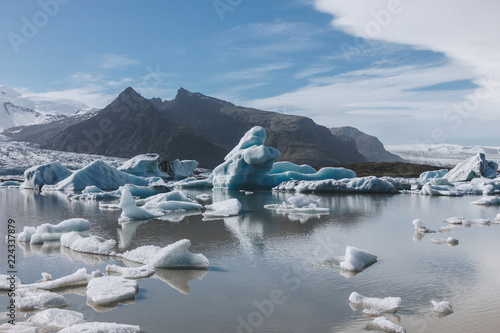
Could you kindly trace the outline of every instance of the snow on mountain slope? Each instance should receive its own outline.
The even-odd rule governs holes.
[[[11,141],[6,137],[0,134],[0,175],[21,175],[28,168],[37,165],[45,164],[59,160],[61,164],[69,169],[74,170],[80,169],[98,159],[102,160],[107,164],[116,168],[122,165],[128,159],[121,158],[87,154],[80,154],[76,153],[41,149],[31,143]]]
[[[410,144],[406,145],[386,145],[385,148],[389,151],[400,156],[411,163],[432,165],[446,167],[454,167],[459,163],[479,153],[484,153],[487,160],[494,161],[500,161],[500,147],[486,146],[465,146],[450,144],[437,144],[433,145],[419,144]]]
[[[0,85],[0,129],[4,129],[17,126],[46,123],[56,120],[65,118],[83,110],[89,110],[88,106],[80,102],[64,99],[54,99],[50,100],[34,95],[23,95],[10,87],[5,85]]]

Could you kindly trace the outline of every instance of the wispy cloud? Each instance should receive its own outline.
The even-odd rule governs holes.
[[[235,71],[223,74],[216,78],[217,80],[228,81],[233,81],[249,80],[261,78],[266,76],[272,72],[278,71],[280,70],[287,69],[293,66],[293,62],[283,62],[279,63],[269,64],[263,66],[255,67],[243,70]]]
[[[99,61],[100,61],[99,66],[103,69],[111,69],[127,67],[133,65],[137,65],[141,63],[139,60],[133,59],[128,56],[124,55],[110,54],[104,54],[106,55],[101,55]]]

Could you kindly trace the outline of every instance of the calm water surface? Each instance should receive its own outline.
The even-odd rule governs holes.
[[[263,208],[264,204],[281,203],[291,194],[260,192],[248,195],[238,192],[210,192],[216,201],[236,197],[243,203],[241,216],[221,220],[203,221],[201,215],[173,216],[167,219],[118,224],[119,211],[101,210],[97,202],[69,202],[63,193],[39,194],[33,191],[3,188],[0,192],[0,213],[5,235],[7,218],[14,218],[19,233],[24,226],[37,226],[43,223],[58,223],[67,218],[82,217],[91,221],[91,234],[118,241],[116,251],[125,251],[144,245],[165,246],[186,237],[192,241],[191,251],[204,254],[210,261],[209,271],[185,270],[160,270],[151,278],[139,280],[139,291],[135,301],[109,308],[94,308],[86,304],[85,288],[75,289],[64,294],[70,303],[69,309],[82,312],[87,321],[105,321],[139,325],[144,332],[363,332],[371,320],[360,310],[352,311],[347,297],[354,291],[369,297],[399,296],[403,300],[398,312],[390,317],[410,332],[497,332],[500,325],[500,241],[500,225],[456,227],[453,234],[443,233],[427,234],[421,239],[414,234],[412,219],[421,218],[429,229],[437,230],[445,225],[441,220],[452,216],[493,219],[499,211],[498,207],[475,206],[469,203],[478,197],[428,197],[407,194],[391,195],[311,195],[331,210],[330,214],[319,216],[285,216]],[[41,272],[48,272],[55,278],[70,274],[84,266],[90,271],[98,269],[104,272],[107,264],[123,264],[114,258],[80,253],[60,247],[58,242],[41,246],[17,245],[17,276],[26,284],[41,279]],[[378,263],[353,276],[341,271],[332,259],[343,254],[348,244],[372,252],[379,257]],[[455,312],[447,317],[438,317],[430,311],[430,299],[451,301]],[[430,238],[446,238],[451,236],[459,240],[459,246],[438,245],[430,242]],[[6,246],[1,247],[2,273],[6,270]],[[7,296],[0,296],[0,305],[4,308],[8,301]],[[193,191],[186,194],[193,196],[200,193]]]

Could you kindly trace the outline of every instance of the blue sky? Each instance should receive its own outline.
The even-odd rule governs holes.
[[[318,0],[265,1],[259,0],[122,1],[66,0],[15,1],[0,0],[0,83],[11,86],[27,95],[34,94],[52,98],[68,98],[81,101],[92,107],[103,107],[130,85],[146,97],[174,98],[179,87],[228,100],[239,105],[311,117],[318,123],[329,127],[350,125],[377,136],[386,144],[413,143],[444,143],[500,145],[500,53],[499,32],[500,2],[485,0],[479,4],[464,0],[413,1],[409,0]]]

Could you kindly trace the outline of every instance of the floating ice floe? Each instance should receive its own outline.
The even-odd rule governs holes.
[[[95,278],[89,281],[86,292],[87,297],[93,304],[100,305],[108,305],[135,298],[135,296],[138,290],[138,283],[134,280],[127,279],[121,276],[104,276],[102,277]]]
[[[431,300],[432,307],[432,311],[440,313],[445,315],[453,313],[453,309],[451,303],[446,301],[442,301],[438,302],[438,301]]]
[[[22,182],[14,181],[5,181],[0,183],[0,187],[9,188],[17,188],[21,186],[22,184]]]
[[[40,310],[50,308],[60,308],[65,307],[69,305],[69,303],[64,296],[57,294],[53,292],[42,290],[34,288],[21,288],[16,291],[16,309],[23,311],[27,311]]]
[[[462,196],[463,194],[462,192],[457,189],[452,185],[433,185],[429,182],[429,183],[425,184],[420,191],[421,196],[422,195],[437,196]]]
[[[75,325],[65,328],[59,331],[59,333],[79,333],[83,332],[96,333],[140,333],[140,327],[135,325],[130,325],[113,323],[101,322],[89,322]]]
[[[446,174],[443,177],[447,179],[451,182],[468,181],[478,177],[495,178],[497,175],[498,163],[491,161],[486,161],[484,153],[478,153],[478,154],[458,164],[451,170]]]
[[[210,205],[206,206],[207,210],[202,214],[206,218],[220,218],[224,217],[237,216],[242,208],[242,204],[237,198],[232,198],[227,200],[216,202]]]
[[[202,208],[202,205],[195,201],[189,198],[183,193],[179,191],[172,191],[172,192],[160,194],[138,201],[137,203],[143,203],[143,208],[147,210],[161,209],[166,212],[174,212],[192,210],[198,210]]]
[[[396,312],[397,308],[401,302],[401,297],[393,297],[377,298],[367,297],[363,296],[356,292],[352,292],[349,297],[349,300],[352,304],[354,310],[361,306],[364,308],[364,313],[371,315],[378,315],[384,313]]]
[[[141,186],[166,185],[162,178],[158,177],[148,177],[148,178],[136,176],[118,170],[108,165],[101,160],[96,160],[89,165],[81,169],[76,171],[68,177],[60,181],[54,185],[44,185],[42,190],[76,191],[83,190],[88,186],[95,186],[103,190],[115,190],[126,184],[131,184]]]
[[[454,246],[459,244],[459,241],[456,239],[452,237],[449,237],[445,239],[438,239],[436,238],[430,239],[430,242],[436,244],[447,244],[451,246]]]
[[[344,270],[358,272],[362,271],[363,269],[377,261],[377,256],[369,252],[357,248],[352,246],[347,246],[346,248],[345,255],[343,259],[340,263],[340,268]]]
[[[443,221],[449,224],[456,225],[463,225],[470,224],[470,221],[464,218],[460,217],[450,217],[446,219]]]
[[[125,278],[132,279],[137,279],[146,278],[152,276],[155,272],[155,268],[151,265],[145,265],[137,267],[125,267],[114,265],[106,265],[106,272],[119,274]]]
[[[62,329],[73,325],[85,323],[84,317],[81,313],[74,311],[55,308],[47,309],[36,313],[26,321],[51,329]]]
[[[59,241],[62,235],[73,231],[86,234],[90,228],[90,224],[88,220],[81,218],[74,218],[65,220],[56,225],[46,223],[35,228],[33,227],[24,227],[23,231],[17,237],[17,242],[29,242],[32,244],[41,244],[48,241]]]
[[[31,287],[42,290],[52,290],[72,287],[83,286],[87,285],[92,278],[92,274],[87,274],[86,268],[81,268],[74,273],[54,280],[50,279],[44,280],[23,286],[30,288]]]
[[[406,330],[401,326],[389,320],[385,317],[384,316],[380,316],[372,320],[372,321],[368,326],[367,328],[371,330],[378,330],[390,333],[406,333]]]
[[[414,226],[416,231],[420,232],[421,233],[432,233],[435,232],[429,229],[425,226],[423,221],[420,219],[414,219],[412,223]]]
[[[478,205],[500,205],[500,197],[492,196],[486,196],[476,201],[471,202],[471,204]]]
[[[396,190],[391,182],[372,176],[367,177],[349,178],[337,180],[331,179],[312,181],[305,181],[293,180],[284,182],[273,188],[273,190],[278,191],[312,192],[349,192],[384,193],[396,192]]]
[[[106,255],[114,255],[115,253],[113,250],[116,244],[116,240],[107,240],[99,236],[95,236],[81,237],[77,232],[71,232],[63,235],[60,237],[61,245],[69,248],[75,251],[97,254]]]
[[[14,289],[18,288],[21,284],[21,282],[16,275],[12,276],[13,275],[6,275],[0,274],[0,292],[5,291],[9,291],[13,287]]]
[[[500,223],[500,213],[498,213],[494,220],[496,223]]]
[[[45,185],[50,185],[55,184],[64,179],[72,175],[72,172],[68,169],[64,167],[57,161],[51,163],[43,165],[35,166],[27,169],[24,173],[25,181],[21,184],[21,188],[31,189],[35,189],[39,190]]]
[[[132,261],[150,265],[154,267],[169,268],[201,268],[206,269],[210,265],[208,260],[203,254],[194,254],[188,250],[191,245],[190,240],[186,239],[178,241],[163,248],[151,245],[139,247],[133,250],[117,255],[119,256]]]
[[[203,194],[196,195],[196,198],[202,201],[202,202],[206,202],[211,200],[212,198],[212,196],[211,195],[206,193],[201,193]]]
[[[277,213],[286,214],[284,213],[301,214],[325,214],[329,213],[329,208],[319,207],[319,200],[312,199],[306,195],[302,194],[288,198],[288,203],[284,202],[281,204],[269,205],[265,205],[264,208],[269,209],[274,209]]]

